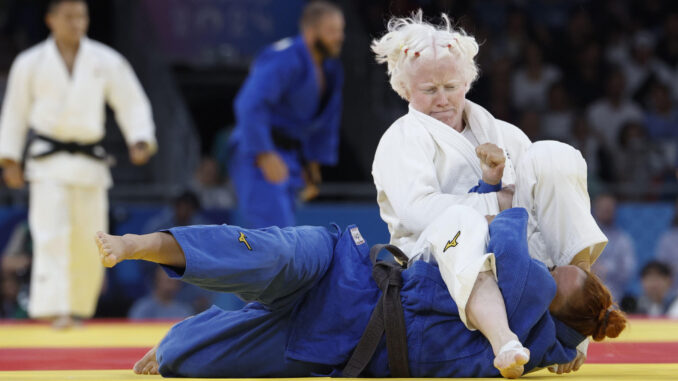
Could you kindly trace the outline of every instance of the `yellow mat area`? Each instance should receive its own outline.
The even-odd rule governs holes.
[[[531,380],[562,380],[583,381],[628,380],[646,380],[650,381],[669,380],[674,381],[678,379],[678,364],[608,364],[604,365],[598,364],[587,364],[580,371],[566,375],[556,375],[544,370],[523,376],[522,379]],[[130,380],[140,381],[161,379],[161,376],[153,376],[135,375],[131,371],[117,370],[109,370],[107,371],[44,371],[22,372],[0,372],[0,379],[10,381],[30,381],[103,380],[117,381]],[[369,379],[374,380],[394,381],[400,379]],[[315,378],[312,380],[334,380],[329,378]],[[271,380],[269,379],[237,379],[238,380]],[[343,378],[337,380],[362,380],[366,379],[353,379]],[[480,379],[448,379],[452,380],[482,380]],[[278,380],[306,380],[305,379],[280,379]],[[495,377],[483,380],[497,380]],[[205,380],[203,379],[182,379],[186,380]],[[235,379],[222,379],[235,381]]]
[[[40,347],[44,348],[71,347],[150,347],[154,345],[162,338],[172,325],[171,323],[138,323],[134,324],[114,323],[103,324],[96,323],[65,331],[55,331],[45,324],[16,325],[12,324],[0,325],[0,348],[23,348]],[[615,339],[616,342],[678,342],[678,321],[662,320],[631,319],[628,327],[619,338]]]
[[[37,347],[46,348],[101,347],[152,347],[164,336],[172,325],[171,323],[137,323],[133,324],[113,323],[106,324],[96,323],[61,331],[53,330],[49,324],[39,324],[17,325],[12,324],[0,325],[0,348],[33,348]]]

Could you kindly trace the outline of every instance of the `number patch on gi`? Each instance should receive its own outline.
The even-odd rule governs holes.
[[[457,239],[458,239],[460,235],[460,231],[458,231],[452,240],[449,240],[446,244],[444,248],[443,253],[447,250],[452,247],[456,247],[458,244]]]
[[[240,232],[240,237],[239,235],[238,241],[245,244],[247,248],[247,249],[251,251],[252,249],[250,245],[247,240],[247,238],[244,233]]]
[[[365,241],[357,227],[353,227],[355,228],[351,228],[350,231],[351,234],[355,244],[357,245],[361,245],[365,243]]]

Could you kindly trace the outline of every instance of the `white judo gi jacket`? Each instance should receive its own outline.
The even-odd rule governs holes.
[[[440,214],[452,205],[467,205],[484,215],[495,215],[499,212],[496,194],[467,193],[482,177],[480,163],[475,153],[475,148],[467,138],[449,126],[410,107],[408,114],[396,120],[381,138],[374,159],[372,173],[377,191],[377,198],[382,219],[388,224],[392,244],[397,246],[409,255],[421,232]],[[518,162],[530,143],[526,135],[515,126],[495,118],[484,108],[467,100],[464,112],[467,124],[480,144],[491,142],[502,148],[507,156],[506,166],[502,180],[503,185],[513,184],[515,180],[514,162]]]
[[[9,75],[7,89],[0,119],[0,157],[20,162],[29,127],[38,133],[62,141],[72,141],[85,144],[99,142],[105,136],[105,107],[106,101],[112,108],[128,145],[139,142],[148,142],[153,153],[156,147],[155,131],[150,104],[139,82],[127,61],[118,53],[109,47],[87,38],[82,38],[71,75],[68,70],[53,39],[49,39],[21,53],[14,62]],[[28,160],[26,164],[26,177],[28,181],[51,180],[74,185],[91,185],[109,187],[112,183],[108,167],[105,162],[82,155],[76,155],[60,152],[38,160]],[[37,142],[29,147],[29,154],[37,154],[48,150],[47,143]]]
[[[121,55],[105,45],[85,38],[81,42],[70,74],[53,38],[47,40],[21,53],[12,65],[0,120],[0,158],[21,161],[29,127],[39,134],[59,141],[91,144],[102,140],[105,134],[105,103],[111,105],[128,146],[145,141],[153,152],[157,148],[150,104],[130,66]],[[107,230],[108,204],[106,190],[113,184],[107,163],[80,153],[58,152],[42,158],[32,159],[30,157],[50,150],[50,143],[36,139],[28,148],[25,176],[30,183],[29,219],[34,251],[28,314],[33,317],[43,317],[67,315],[89,317],[93,315],[101,286],[103,272],[92,237],[97,230]]]
[[[378,146],[373,165],[373,173],[382,218],[388,225],[392,243],[400,248],[413,260],[437,261],[446,284],[459,309],[462,320],[466,323],[464,309],[478,273],[491,270],[495,272],[493,254],[485,252],[489,230],[483,215],[496,215],[499,211],[496,193],[468,193],[483,176],[473,143],[449,126],[410,107],[408,114],[397,120],[384,134]],[[503,185],[516,184],[513,206],[525,207],[530,216],[527,237],[531,255],[550,266],[568,264],[579,251],[589,247],[592,261],[597,258],[607,241],[590,214],[590,203],[586,187],[586,164],[578,151],[562,143],[545,141],[533,144],[517,127],[494,118],[487,110],[467,100],[464,112],[466,124],[480,144],[490,142],[502,148],[507,159],[502,181]]]

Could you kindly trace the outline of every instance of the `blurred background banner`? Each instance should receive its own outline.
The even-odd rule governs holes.
[[[168,60],[174,64],[183,64],[193,66],[211,66],[218,64],[247,65],[259,50],[274,41],[296,34],[298,30],[298,18],[304,4],[304,0],[289,0],[283,1],[261,0],[141,0],[147,11],[160,47]]]

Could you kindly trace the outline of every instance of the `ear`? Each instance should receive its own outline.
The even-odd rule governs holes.
[[[410,98],[410,91],[409,87],[403,80],[399,81],[399,84],[402,90],[402,94],[400,95],[404,97],[403,98],[409,102]]]

